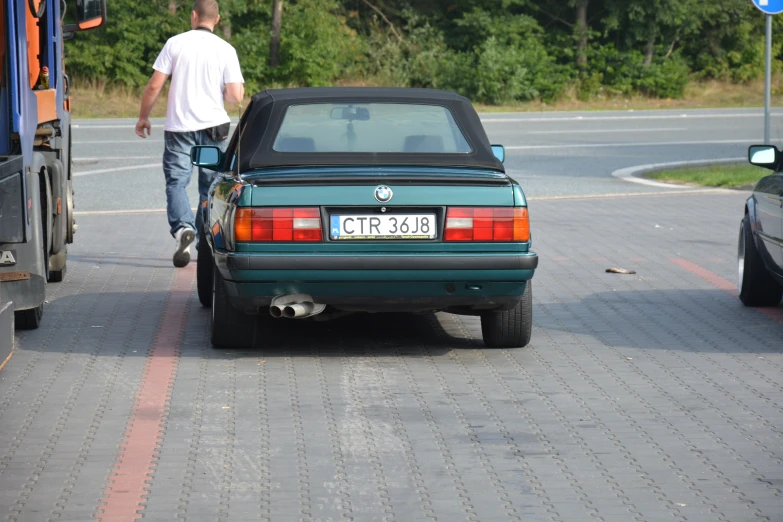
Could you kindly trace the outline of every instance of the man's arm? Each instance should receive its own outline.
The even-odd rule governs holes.
[[[155,71],[149,81],[143,95],[141,105],[139,119],[136,125],[136,134],[142,138],[146,138],[145,133],[145,128],[147,136],[151,134],[151,124],[149,120],[149,116],[169,76],[159,71]]]
[[[233,103],[241,103],[244,98],[244,84],[239,82],[235,83],[229,83],[225,84],[224,95],[224,100]]]

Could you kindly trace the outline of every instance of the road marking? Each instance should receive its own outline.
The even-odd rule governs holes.
[[[138,214],[160,213],[164,213],[168,211],[165,209],[131,209],[127,210],[116,210],[94,211],[78,211],[74,212],[74,216],[108,215]],[[197,211],[194,207],[193,212]]]
[[[675,128],[661,128],[639,129],[602,129],[598,130],[594,129],[570,130],[556,130],[534,131],[529,131],[525,134],[534,135],[545,135],[576,134],[583,134],[587,133],[591,134],[604,133],[628,133],[651,132],[666,132],[687,131],[691,129],[683,127],[679,127]]]
[[[124,434],[124,441],[117,453],[116,464],[107,484],[102,506],[96,509],[103,512],[96,517],[106,522],[124,522],[142,518],[137,512],[145,510],[142,503],[150,488],[149,480],[156,467],[157,453],[161,445],[159,439],[168,415],[171,398],[171,388],[176,375],[190,298],[195,277],[195,264],[176,270],[169,292],[168,300],[158,326],[155,338],[146,362]]]
[[[526,201],[545,201],[594,199],[605,198],[639,197],[644,196],[671,196],[695,194],[736,194],[739,192],[734,190],[714,188],[716,189],[702,189],[671,191],[620,193],[609,193],[595,194],[573,195],[555,196],[527,197]]]
[[[764,113],[753,114],[745,113],[743,114],[682,114],[660,115],[628,116],[583,116],[561,117],[542,117],[520,118],[491,118],[481,119],[481,123],[512,123],[535,122],[571,122],[618,121],[653,120],[690,119],[720,119],[743,118],[754,118],[763,119]],[[771,116],[776,117],[783,116],[783,113],[775,113]]]
[[[95,125],[89,124],[72,124],[72,128],[87,129],[128,129],[135,130],[136,120],[134,119],[128,121],[128,123],[122,124],[99,124]],[[165,125],[162,123],[150,125],[153,128],[164,128]],[[230,123],[234,124],[238,123],[238,118],[232,118]]]
[[[104,140],[92,141],[76,140],[73,145],[92,144],[127,144],[134,138],[130,137],[125,140]],[[161,139],[159,140],[144,138],[144,143],[163,143],[164,140]],[[143,139],[136,137],[140,140]]]
[[[737,288],[736,284],[694,263],[682,258],[673,258],[668,261],[695,275],[715,287],[737,298]],[[752,309],[760,313],[777,322],[783,323],[783,311],[780,307],[776,308],[766,308],[761,307]]]
[[[100,125],[72,125],[72,127],[77,128],[81,130],[86,129],[131,129],[135,130],[135,124],[116,124],[112,125],[108,124],[104,124]],[[153,124],[150,128],[162,128],[165,126],[162,124]]]
[[[764,139],[753,139],[751,140],[726,140],[692,141],[660,142],[628,142],[592,144],[575,144],[565,143],[557,145],[537,145],[515,146],[506,146],[505,150],[533,150],[556,149],[576,149],[599,148],[641,147],[666,146],[697,145],[740,144],[760,144]]]
[[[163,155],[153,156],[137,156],[135,155],[131,157],[125,156],[118,156],[96,157],[87,157],[73,158],[73,161],[103,161],[101,160],[110,161],[125,161],[131,159],[131,160],[150,159],[161,158]]]
[[[14,350],[12,349],[11,353],[8,355],[4,361],[0,362],[0,370],[2,370],[11,359],[12,358],[14,354]]]
[[[116,172],[136,170],[144,169],[148,169],[153,167],[157,167],[162,168],[162,162],[157,162],[159,163],[154,163],[137,165],[122,167],[102,169],[81,172],[77,172],[72,175],[75,177],[100,174]]]

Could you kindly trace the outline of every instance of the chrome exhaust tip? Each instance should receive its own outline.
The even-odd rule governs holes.
[[[270,315],[274,318],[279,318],[283,316],[283,310],[278,306],[274,305],[270,307]]]
[[[289,318],[294,318],[309,315],[312,313],[314,307],[313,303],[307,302],[302,303],[286,305],[282,312],[284,317]]]

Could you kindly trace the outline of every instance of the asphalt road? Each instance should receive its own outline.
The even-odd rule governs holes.
[[[651,163],[743,157],[750,144],[763,142],[763,113],[760,109],[746,110],[634,111],[577,113],[481,114],[491,142],[505,144],[507,151],[506,168],[519,181],[530,198],[662,190],[634,185],[612,177],[611,173],[620,168]],[[162,120],[154,120],[151,138],[143,139],[136,136],[133,128],[135,120],[82,120],[74,122],[75,187],[77,212],[165,208],[163,177],[160,165],[163,147]],[[776,143],[783,141],[783,111],[773,112],[772,136]],[[195,182],[190,188],[192,202],[196,201]]]
[[[535,245],[542,260],[533,282],[534,326],[531,344],[520,350],[485,349],[478,318],[446,314],[354,316],[330,323],[259,322],[258,344],[247,351],[211,349],[209,310],[201,307],[194,293],[195,265],[175,270],[171,265],[171,245],[159,214],[90,215],[80,218],[80,230],[69,252],[67,280],[50,286],[42,328],[17,334],[18,352],[0,374],[0,521],[91,521],[126,522],[143,513],[143,521],[355,521],[780,522],[783,511],[783,403],[783,308],[756,310],[743,307],[734,293],[736,231],[746,193],[722,190],[714,193],[543,200],[532,205]],[[613,266],[634,269],[636,275],[607,274]]]
[[[489,137],[508,146],[508,167],[532,198],[531,221],[540,264],[533,281],[534,323],[531,345],[520,350],[485,349],[478,318],[446,314],[353,316],[329,323],[257,322],[257,344],[248,350],[215,350],[210,347],[210,314],[195,297],[195,262],[182,270],[171,267],[172,242],[162,214],[143,211],[165,208],[160,164],[162,127],[146,142],[133,135],[132,121],[82,121],[75,130],[77,210],[83,211],[64,282],[49,284],[42,328],[16,333],[17,352],[0,373],[0,520],[17,521],[172,521],[412,521],[781,522],[783,510],[783,307],[750,310],[738,302],[735,285],[737,230],[747,192],[723,190],[692,192],[633,184],[610,176],[613,170],[641,164],[744,156],[749,143],[761,141],[763,119],[759,111],[485,115]],[[606,273],[610,266],[635,270],[633,276]],[[774,133],[781,138],[781,114],[776,115]]]

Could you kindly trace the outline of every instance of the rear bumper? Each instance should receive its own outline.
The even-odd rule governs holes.
[[[392,281],[358,282],[349,281],[319,282],[294,281],[259,283],[244,283],[225,281],[230,303],[239,311],[250,314],[266,314],[273,298],[280,295],[297,294],[309,294],[316,303],[328,305],[336,310],[370,312],[405,312],[446,311],[468,314],[491,310],[511,309],[519,303],[526,286],[527,281],[497,282],[473,282],[457,281],[448,283],[427,281],[405,282]]]
[[[456,254],[444,255],[297,255],[234,254],[216,252],[214,258],[219,269],[231,272],[235,271],[258,270],[262,271],[277,270],[535,270],[538,265],[538,257],[535,253],[515,254],[493,254],[471,255]]]
[[[538,264],[538,256],[534,253],[509,253],[418,255],[377,254],[373,255],[312,255],[306,254],[292,255],[240,254],[215,252],[215,262],[225,281],[228,295],[233,306],[246,313],[264,313],[274,297],[289,294],[308,294],[317,302],[340,310],[376,312],[446,310],[465,313],[512,308],[518,304],[527,283],[533,276]]]

